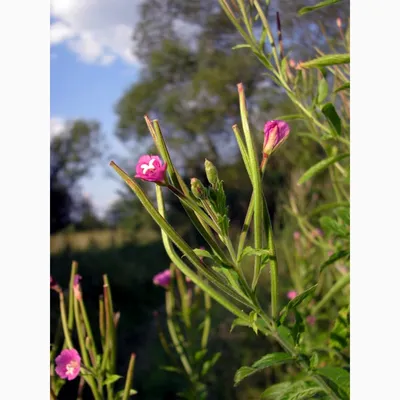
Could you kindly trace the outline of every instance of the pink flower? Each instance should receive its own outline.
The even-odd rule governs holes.
[[[50,289],[53,290],[54,290],[59,293],[61,292],[61,288],[56,281],[51,275],[50,278]]]
[[[79,283],[82,278],[81,276],[77,274],[77,275],[74,276],[73,289],[75,297],[79,300],[83,299],[82,298],[82,296],[80,288],[80,283]]]
[[[306,320],[308,324],[312,326],[315,325],[316,319],[316,318],[317,317],[310,315],[306,317]]]
[[[300,232],[297,231],[293,233],[293,237],[295,241],[296,239],[296,241],[300,239],[301,235]]]
[[[74,349],[64,349],[60,354],[55,360],[56,366],[55,370],[58,375],[63,379],[71,380],[75,379],[78,375],[80,371],[81,365],[81,358],[78,352]]]
[[[287,293],[287,297],[291,300],[293,299],[297,296],[297,292],[293,290],[294,291],[290,291]]]
[[[162,182],[165,180],[165,176],[167,164],[163,164],[162,160],[158,156],[144,155],[140,157],[138,162],[136,166],[136,173],[135,177],[146,181],[155,182]]]
[[[288,124],[284,121],[278,120],[273,120],[267,122],[264,127],[264,138],[263,153],[269,155],[273,153],[287,138],[290,132],[290,128]]]
[[[171,273],[169,269],[167,269],[162,272],[154,276],[153,281],[154,284],[160,286],[165,287],[163,288],[168,288],[171,278]]]

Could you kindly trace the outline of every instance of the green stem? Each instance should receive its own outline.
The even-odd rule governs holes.
[[[206,349],[208,341],[210,331],[211,323],[211,318],[210,314],[211,306],[211,299],[207,292],[203,292],[204,294],[204,299],[205,309],[204,307],[205,312],[205,316],[203,328],[203,332],[201,340],[201,345],[202,349]]]
[[[80,310],[82,314],[84,324],[90,341],[90,345],[89,346],[94,356],[94,362],[93,366],[96,367],[97,365],[97,351],[91,327],[90,322],[87,315],[86,309],[82,298],[79,300],[80,306]]]
[[[65,340],[65,341],[69,349],[75,348],[74,347],[71,339],[70,332],[67,320],[65,307],[64,294],[60,290],[59,294],[60,304],[60,309],[61,319]]]
[[[254,199],[254,246],[257,250],[262,248],[262,229],[263,207],[262,196],[261,179],[257,157],[256,147],[252,136],[250,130],[248,122],[248,116],[244,91],[243,85],[240,83],[238,86],[240,111],[244,134],[249,158],[252,177],[251,181],[253,186]],[[261,266],[261,256],[256,255],[254,265],[254,273],[258,276]]]
[[[124,390],[122,398],[122,400],[128,400],[130,396],[130,391],[132,387],[133,381],[134,369],[136,354],[132,353],[130,358],[127,375],[126,377]]]
[[[167,325],[169,333],[177,353],[186,372],[191,382],[193,373],[193,372],[182,345],[179,339],[176,331],[174,322],[172,316],[173,312],[174,304],[173,294],[171,290],[167,290],[165,300],[166,304],[167,320]]]
[[[350,282],[350,274],[346,274],[339,279],[334,286],[332,286],[328,293],[324,296],[320,302],[315,305],[311,311],[311,315],[316,315],[320,310],[322,308],[331,300],[334,295],[338,292]]]
[[[274,320],[277,315],[278,309],[278,272],[275,246],[273,238],[273,234],[272,225],[265,197],[264,198],[264,210],[265,230],[267,238],[267,249],[269,250],[270,254],[269,262],[270,266],[271,292],[271,308],[272,316]]]
[[[68,327],[70,331],[72,331],[74,322],[74,293],[73,289],[74,283],[74,278],[77,272],[78,267],[78,263],[76,261],[72,261],[71,272],[70,276],[69,291],[68,299],[69,303],[68,316]]]
[[[84,332],[82,328],[82,322],[80,319],[79,306],[78,301],[74,295],[74,304],[75,324],[77,329],[78,339],[80,347],[80,353],[82,357],[83,361],[86,366],[90,366],[91,364],[85,345]],[[103,398],[98,391],[95,380],[94,380],[93,376],[89,375],[84,375],[83,377],[90,387],[93,394],[95,400],[100,400]]]

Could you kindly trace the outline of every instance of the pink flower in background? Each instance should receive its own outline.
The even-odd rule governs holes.
[[[74,349],[64,349],[60,354],[55,360],[56,366],[55,370],[58,375],[63,379],[71,380],[75,379],[78,375],[80,371],[81,365],[81,358],[78,352]]]
[[[314,228],[312,232],[311,233],[312,237],[322,237],[323,235],[323,231],[321,229],[317,228],[315,230]]]
[[[273,120],[267,122],[264,127],[264,138],[263,153],[269,155],[279,147],[287,138],[290,132],[290,128],[288,124],[284,121],[278,120]]]
[[[153,281],[154,284],[166,288],[169,286],[171,278],[171,273],[169,269],[167,269],[162,272],[154,276]]]
[[[295,291],[290,291],[287,293],[287,297],[291,300],[293,299],[297,296],[297,292]]]
[[[301,237],[301,236],[300,232],[297,231],[293,233],[293,237],[295,241],[296,239],[296,241],[300,239]]]
[[[306,320],[308,324],[312,326],[315,325],[316,321],[316,317],[311,315],[310,315],[306,317]]]
[[[155,182],[163,182],[165,179],[165,175],[167,164],[163,164],[162,160],[158,156],[144,155],[140,157],[138,162],[136,166],[136,173],[135,177],[146,181]]]
[[[185,276],[185,280],[188,284],[189,282],[190,284],[191,280],[189,277]]]
[[[77,299],[80,300],[82,299],[82,296],[80,288],[80,280],[83,278],[78,274],[74,276],[73,287],[74,294]]]

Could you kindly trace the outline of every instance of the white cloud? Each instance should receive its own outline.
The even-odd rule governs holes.
[[[67,124],[65,119],[58,117],[52,117],[50,121],[50,137],[52,138],[57,136],[61,134],[65,129]]]
[[[55,46],[63,43],[72,51],[77,54],[80,60],[87,63],[93,63],[107,65],[113,62],[118,58],[129,64],[138,63],[132,53],[133,46],[132,37],[133,30],[138,18],[139,7],[142,0],[51,0],[51,15],[54,21],[51,25],[51,45]]]

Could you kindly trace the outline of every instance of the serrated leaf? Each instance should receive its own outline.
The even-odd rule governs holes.
[[[249,256],[266,256],[266,258],[269,258],[270,254],[270,251],[266,249],[255,249],[250,246],[246,246],[241,255],[239,259],[240,262],[244,257]]]
[[[300,15],[300,16],[319,9],[335,4],[341,1],[342,0],[326,0],[311,6],[307,6],[302,8],[298,11],[298,15]]]
[[[341,133],[341,121],[339,115],[338,115],[334,106],[332,103],[326,103],[322,108],[321,110],[324,115],[327,119],[330,124],[337,134],[340,135]]]
[[[310,168],[302,175],[298,181],[299,186],[300,185],[304,183],[310,179],[317,174],[322,172],[323,171],[331,165],[345,158],[349,157],[350,153],[344,153],[346,154],[342,154],[335,156],[330,157],[323,160],[314,165]]]
[[[334,263],[340,259],[347,257],[350,255],[350,251],[346,250],[340,250],[329,257],[329,259],[322,264],[320,268],[320,272],[322,272],[325,268]]]
[[[350,375],[348,371],[342,368],[332,367],[325,367],[316,370],[315,372],[321,376],[323,376],[326,380],[330,381],[333,385],[332,389],[339,389],[339,391],[335,390],[336,393],[340,396],[340,391],[343,391],[349,398],[350,390]]]
[[[103,385],[106,385],[111,384],[117,381],[123,377],[118,375],[112,374],[114,375],[108,375],[106,379],[104,380]]]
[[[317,103],[320,104],[324,101],[327,96],[329,92],[329,86],[327,81],[325,80],[327,79],[322,78],[319,82],[318,86],[318,90]]]
[[[304,62],[303,62],[299,65],[303,68],[317,68],[334,65],[342,64],[346,64],[350,63],[350,54],[346,53],[347,54],[340,54],[324,55],[315,59]]]
[[[257,361],[250,367],[241,367],[235,374],[234,381],[235,387],[245,378],[249,376],[266,368],[277,365],[281,365],[281,364],[293,361],[293,358],[289,354],[281,352],[282,353],[275,353],[267,354]]]
[[[337,93],[344,90],[349,89],[350,89],[350,82],[347,82],[345,83],[336,89],[335,89],[334,93]]]

